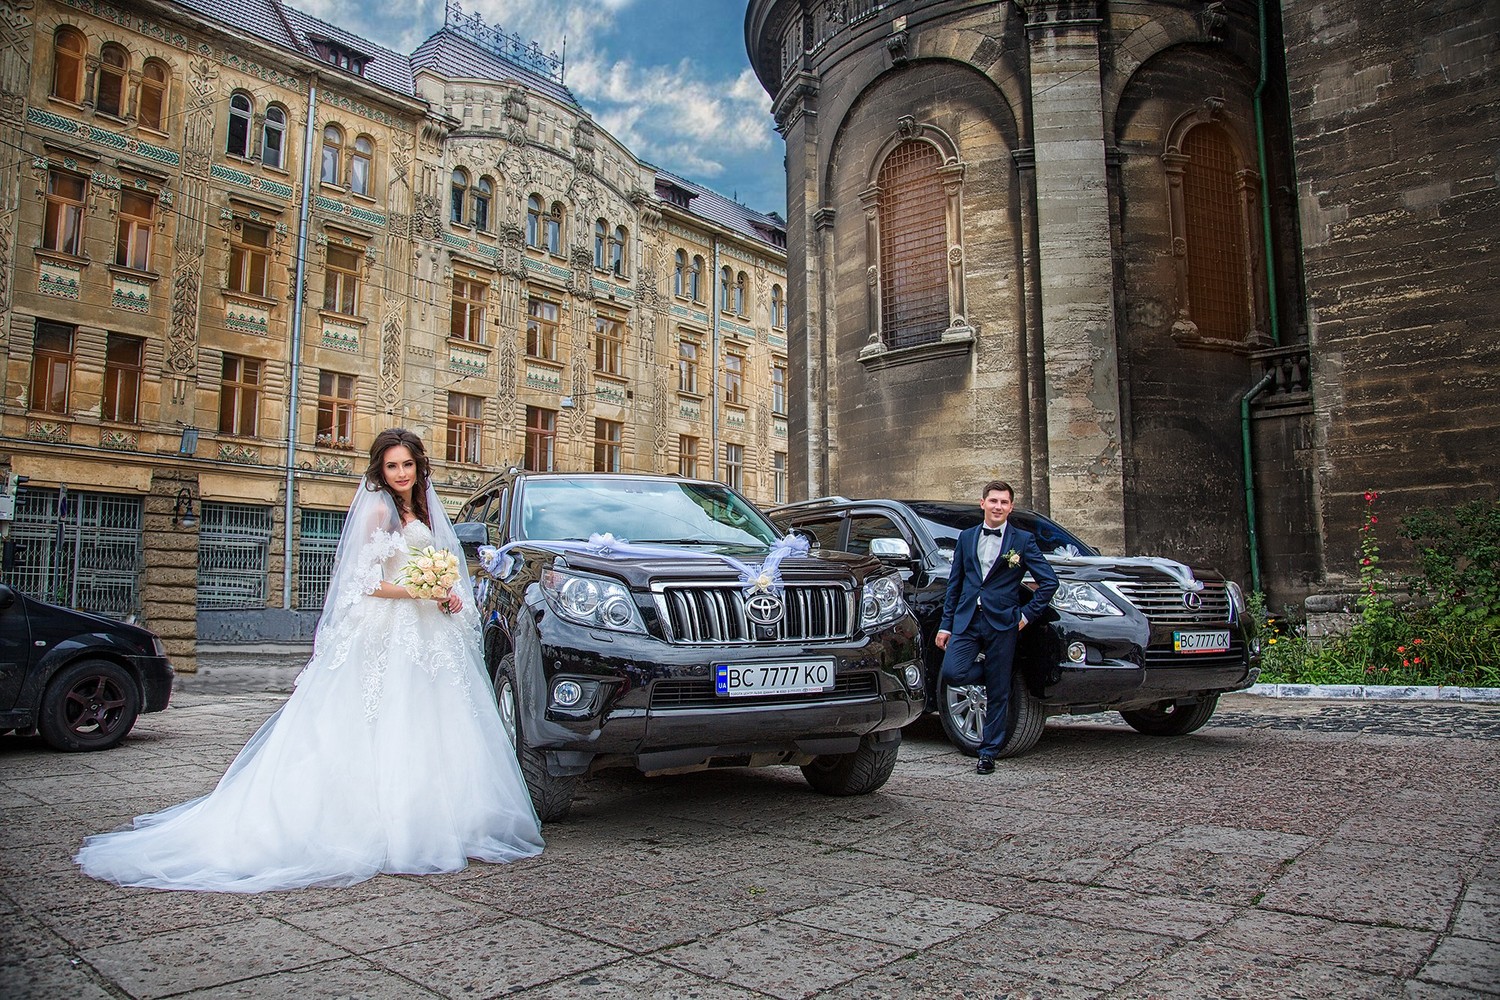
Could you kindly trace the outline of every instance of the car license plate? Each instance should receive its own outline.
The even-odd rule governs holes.
[[[1192,632],[1174,632],[1174,652],[1186,654],[1227,652],[1230,648],[1230,633],[1226,630],[1220,631]]]
[[[716,695],[727,697],[816,693],[831,690],[834,686],[834,664],[832,660],[801,660],[753,663],[715,664]]]

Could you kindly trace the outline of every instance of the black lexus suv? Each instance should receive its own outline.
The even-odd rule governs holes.
[[[1020,754],[1037,743],[1048,715],[1118,711],[1135,730],[1152,735],[1181,735],[1200,729],[1214,713],[1220,694],[1249,687],[1259,675],[1259,643],[1240,588],[1217,573],[1152,558],[1108,558],[1044,515],[1018,508],[1009,517],[1019,527],[1034,534],[1061,582],[1044,619],[1018,636],[1007,739],[1000,756]],[[827,497],[773,508],[768,514],[779,527],[805,535],[817,551],[874,555],[902,573],[906,598],[922,625],[930,709],[938,712],[950,740],[965,753],[977,754],[986,698],[983,687],[948,687],[940,681],[942,654],[934,645],[957,535],[983,519],[979,503]]]
[[[924,711],[924,673],[918,622],[905,602],[897,570],[868,555],[810,554],[801,539],[787,538],[747,500],[723,484],[665,476],[511,471],[486,484],[464,504],[454,525],[474,571],[487,660],[500,713],[515,745],[534,804],[544,822],[567,814],[579,777],[609,767],[632,767],[646,773],[674,773],[714,767],[798,765],[814,789],[832,795],[864,794],[883,786],[894,767],[903,727]]]

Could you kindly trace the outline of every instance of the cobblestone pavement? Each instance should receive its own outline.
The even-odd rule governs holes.
[[[255,678],[229,668],[185,678],[170,710],[143,718],[126,744],[106,753],[65,756],[18,737],[0,737],[0,998],[300,997],[748,998],[1207,998],[1500,996],[1500,707],[1291,701],[1229,696],[1208,729],[1175,740],[1141,737],[1110,715],[1052,720],[1037,749],[981,778],[928,720],[910,729],[893,779],[874,795],[836,800],[811,793],[795,769],[739,770],[650,779],[618,772],[585,782],[569,820],[547,826],[548,850],[536,860],[423,878],[385,875],[355,887],[242,896],[121,889],[81,877],[68,859],[81,837],[208,790],[247,737],[280,702],[295,670],[284,664]]]

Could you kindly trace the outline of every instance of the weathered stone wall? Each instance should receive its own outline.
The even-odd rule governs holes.
[[[1388,556],[1400,554],[1394,531],[1402,509],[1494,496],[1500,477],[1500,395],[1497,384],[1495,291],[1500,281],[1495,245],[1500,233],[1500,145],[1500,6],[1490,0],[1442,0],[1412,5],[1373,5],[1357,0],[1283,0],[1284,31],[1309,302],[1322,529],[1327,539],[1324,573],[1330,585],[1354,579],[1366,489],[1382,491],[1381,540]],[[1386,569],[1400,571],[1399,557]]]

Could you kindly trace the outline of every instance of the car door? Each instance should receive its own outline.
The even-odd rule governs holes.
[[[9,586],[0,583],[0,711],[15,708],[24,681],[29,661],[31,646],[30,628],[25,603]]]

